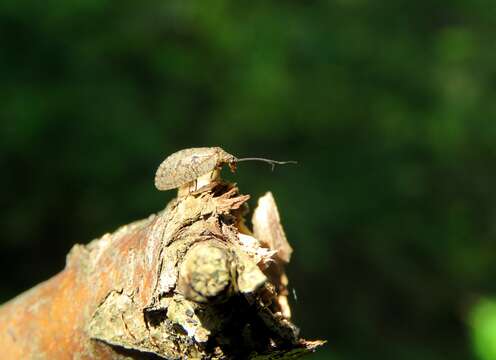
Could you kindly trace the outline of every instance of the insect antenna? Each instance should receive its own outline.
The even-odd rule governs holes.
[[[236,162],[249,161],[260,161],[265,162],[271,165],[271,170],[273,171],[275,167],[275,165],[294,164],[297,164],[297,161],[289,160],[291,161],[279,161],[268,159],[263,158],[249,157],[251,158],[246,158],[236,159]]]

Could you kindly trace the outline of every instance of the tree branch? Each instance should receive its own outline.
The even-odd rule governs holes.
[[[287,279],[284,270],[284,262],[289,260],[290,246],[281,237],[282,228],[278,216],[271,216],[277,209],[270,194],[273,205],[265,206],[253,220],[261,230],[266,221],[279,237],[271,241],[270,231],[262,232],[263,244],[245,227],[243,216],[249,196],[240,194],[234,185],[217,181],[201,189],[172,200],[163,211],[146,219],[127,225],[84,246],[76,244],[68,255],[65,270],[0,307],[0,345],[3,357],[11,359],[103,359],[146,358],[157,356],[169,359],[196,358],[220,359],[241,358],[296,358],[322,345],[321,341],[310,342],[299,338],[298,330],[291,322],[286,296]],[[271,248],[272,244],[283,244],[284,249]]]

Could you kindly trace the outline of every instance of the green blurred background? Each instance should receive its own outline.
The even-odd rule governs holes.
[[[491,298],[496,292],[496,186],[496,53],[494,45],[495,3],[483,1],[382,1],[350,0],[328,1],[261,1],[241,2],[217,0],[207,2],[103,0],[39,1],[3,0],[0,4],[0,186],[1,190],[0,303],[63,269],[66,254],[74,243],[85,243],[118,226],[159,211],[174,194],[155,191],[152,181],[156,167],[169,153],[186,147],[219,145],[235,155],[299,160],[299,166],[278,167],[273,173],[266,164],[244,163],[234,178],[243,192],[252,194],[251,206],[267,189],[274,192],[290,242],[296,250],[288,273],[298,299],[292,299],[296,322],[306,337],[328,339],[328,347],[314,355],[312,359],[496,359],[496,303]]]

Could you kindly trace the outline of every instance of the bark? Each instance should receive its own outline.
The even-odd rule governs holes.
[[[298,357],[322,345],[323,341],[307,341],[300,338],[296,327],[291,322],[286,288],[287,280],[284,269],[292,250],[285,237],[274,200],[270,193],[263,197],[253,219],[256,237],[245,226],[243,217],[246,213],[248,196],[240,194],[234,185],[215,181],[194,192],[180,190],[181,196],[171,201],[163,211],[146,219],[129,224],[86,245],[75,245],[68,255],[65,269],[54,277],[24,293],[0,307],[0,346],[3,359],[141,359],[156,358],[179,359],[220,359],[243,358],[269,359]]]

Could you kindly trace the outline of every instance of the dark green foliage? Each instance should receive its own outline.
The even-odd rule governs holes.
[[[204,4],[181,1],[25,1],[3,0],[0,5],[0,158],[2,199],[0,257],[0,300],[5,300],[62,269],[65,255],[75,242],[86,242],[120,225],[160,210],[174,193],[158,193],[153,186],[154,171],[166,155],[184,147],[218,145],[235,155],[299,160],[299,166],[278,167],[273,174],[265,164],[243,163],[234,177],[243,191],[258,196],[270,188],[275,194],[289,238],[296,251],[289,274],[298,296],[294,313],[306,336],[329,339],[328,351],[315,355],[315,359],[466,359],[472,357],[465,315],[476,297],[495,293],[496,142],[494,4],[482,1],[335,1],[239,2],[216,0]]]

